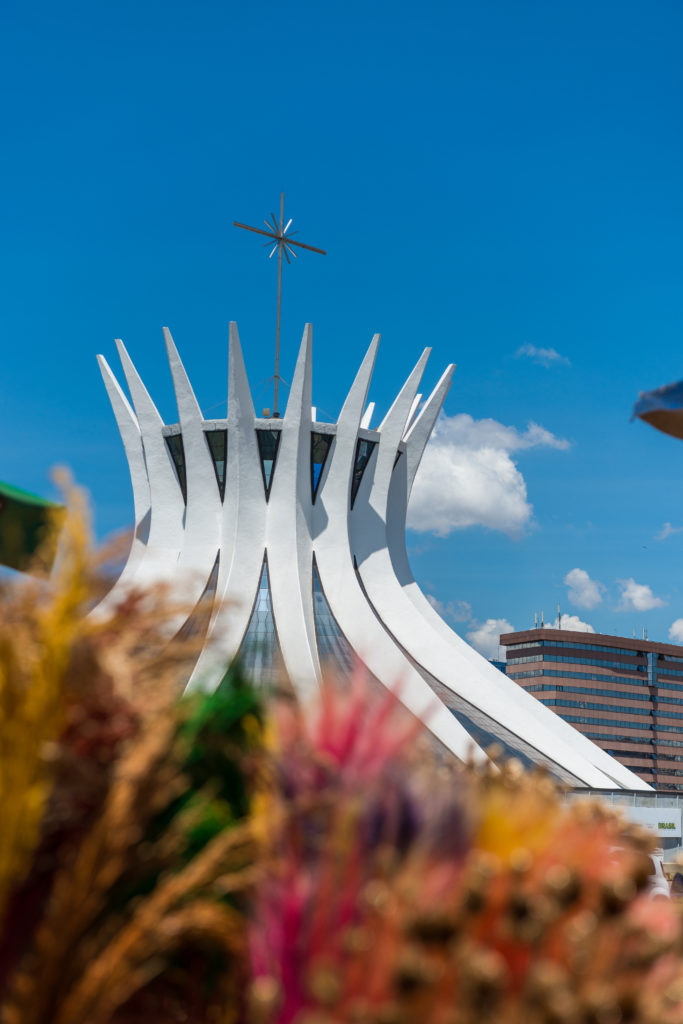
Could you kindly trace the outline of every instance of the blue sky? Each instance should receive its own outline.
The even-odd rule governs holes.
[[[384,335],[372,391],[381,415],[425,344],[434,346],[426,382],[432,385],[450,360],[458,366],[421,498],[426,508],[438,474],[446,472],[440,520],[408,537],[415,575],[461,630],[487,647],[487,619],[527,628],[542,609],[549,619],[557,606],[602,631],[667,638],[672,623],[683,617],[683,533],[661,531],[683,526],[683,445],[628,418],[638,392],[683,377],[681,275],[683,227],[682,8],[677,2],[358,3],[320,4],[171,2],[26,4],[8,0],[0,13],[0,76],[3,95],[0,270],[2,479],[48,493],[50,466],[66,462],[91,492],[100,537],[130,522],[132,503],[123,453],[94,358],[101,351],[114,364],[113,337],[123,337],[165,417],[176,418],[160,327],[170,325],[206,414],[215,416],[225,396],[228,320],[237,319],[253,384],[271,374],[275,271],[255,238],[231,228],[234,218],[257,224],[275,207],[282,188],[301,238],[328,250],[326,258],[305,254],[285,277],[282,374],[292,363],[305,320],[314,322],[317,408],[334,416],[373,331]],[[564,578],[578,568],[587,578],[571,603]],[[463,484],[475,481],[484,496],[463,508]]]

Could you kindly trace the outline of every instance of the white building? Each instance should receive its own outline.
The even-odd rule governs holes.
[[[405,522],[409,495],[423,453],[448,391],[454,367],[449,366],[423,405],[418,390],[430,350],[424,352],[379,427],[372,429],[368,391],[380,336],[373,338],[336,423],[319,423],[312,408],[312,330],[305,329],[284,417],[264,419],[255,415],[235,323],[230,325],[227,419],[205,421],[169,331],[164,331],[180,421],[165,425],[121,342],[117,343],[132,404],[126,398],[103,356],[98,359],[130,464],[135,510],[135,534],[128,562],[102,607],[112,606],[130,587],[168,580],[181,587],[189,608],[210,596],[212,604],[204,646],[188,685],[216,686],[228,661],[239,654],[254,679],[267,682],[277,660],[300,693],[314,691],[327,660],[346,673],[357,656],[380,683],[398,690],[401,701],[458,757],[486,757],[482,750],[494,742],[526,763],[543,764],[569,785],[599,788],[649,789],[646,784],[494,668],[446,625],[422,594],[411,573],[405,545]]]

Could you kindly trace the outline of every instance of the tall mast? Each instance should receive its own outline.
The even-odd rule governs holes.
[[[277,249],[278,257],[275,361],[275,369],[272,379],[274,383],[274,403],[272,415],[276,418],[280,415],[278,405],[280,376],[279,369],[282,282],[283,254],[288,264],[292,263],[289,257],[298,258],[293,246],[325,255],[325,250],[294,240],[292,236],[298,232],[287,233],[292,223],[291,217],[285,226],[284,219],[284,192],[281,191],[279,223],[273,213],[270,214],[272,222],[263,219],[268,231],[239,222],[233,222],[234,226],[266,236],[270,241],[264,244],[264,248],[274,242],[269,255],[271,259]]]

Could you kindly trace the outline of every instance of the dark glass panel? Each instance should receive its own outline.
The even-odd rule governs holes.
[[[451,713],[456,717],[479,746],[485,749],[492,744],[501,744],[506,757],[517,757],[527,766],[533,764],[547,768],[553,775],[562,781],[575,785],[581,785],[581,781],[568,770],[535,748],[529,743],[448,688],[415,663],[416,668],[446,705]]]
[[[174,465],[183,497],[184,502],[187,503],[187,484],[186,469],[183,440],[181,434],[176,435],[166,436],[165,440]]]
[[[280,430],[262,429],[256,431],[258,443],[265,489],[266,493],[266,498],[268,499],[274,471],[280,439]]]
[[[217,586],[220,556],[218,552],[213,567],[201,596],[190,617],[177,634],[178,638],[188,640],[193,637],[203,637],[207,633]]]
[[[311,437],[311,480],[312,502],[316,499],[318,487],[333,438],[333,434],[325,434],[316,432],[312,432]]]
[[[509,667],[513,668],[518,665],[528,663],[540,662],[562,664],[579,664],[618,669],[625,671],[633,671],[641,674],[640,677],[635,676],[631,677],[637,682],[645,682],[646,666],[622,661],[608,661],[601,659],[578,658],[561,654],[546,653],[539,655],[529,655],[524,657],[508,656],[507,662]]]
[[[510,651],[526,648],[542,647],[561,648],[572,648],[591,651],[601,653],[610,653],[626,655],[630,657],[642,658],[645,656],[643,652],[615,647],[604,646],[593,643],[589,644],[570,642],[555,640],[535,640],[533,641],[525,642],[507,645],[507,650]],[[671,660],[683,661],[683,659],[677,659],[675,658]]]
[[[259,586],[248,626],[239,651],[239,657],[249,679],[260,685],[268,685],[275,682],[276,671],[279,658],[279,646],[273,613],[268,574],[267,561],[264,560]]]
[[[506,756],[519,758],[527,767],[533,764],[545,767],[557,778],[572,785],[582,785],[581,780],[561,765],[557,763],[487,714],[482,709],[471,704],[432,675],[403,649],[404,653],[414,667],[479,746],[484,749],[493,744],[500,744]],[[357,571],[358,583],[363,586],[361,576]]]
[[[222,502],[225,495],[225,480],[227,457],[227,429],[219,429],[205,431],[205,435],[213,461],[215,472]]]
[[[373,451],[376,445],[375,441],[360,439],[357,442],[353,473],[351,492],[351,509],[353,507],[362,478]]]
[[[322,587],[316,564],[314,559],[313,566],[313,583],[314,617],[318,648],[321,664],[332,662],[336,669],[346,675],[352,670],[354,659],[352,649],[339,627],[334,617]]]
[[[518,758],[527,766],[533,764],[545,767],[557,778],[572,785],[582,785],[581,781],[568,770],[534,747],[479,708],[467,701],[433,676],[406,653],[415,668],[480,747],[484,749],[494,743],[502,745],[505,756]]]

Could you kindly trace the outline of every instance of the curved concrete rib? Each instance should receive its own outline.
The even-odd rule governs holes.
[[[390,485],[394,478],[394,505],[399,516],[405,509],[405,494],[408,472],[406,463],[396,462],[398,448],[429,353],[427,349],[405,384],[380,427],[379,451],[374,473],[369,483],[360,488],[352,516],[352,545],[365,591],[378,617],[395,640],[399,639],[413,660],[432,676],[494,721],[504,725],[553,761],[560,753],[560,763],[596,787],[610,783],[598,770],[589,772],[590,778],[586,778],[586,766],[567,744],[546,730],[536,728],[533,742],[529,736],[528,721],[515,692],[503,684],[503,676],[499,673],[501,686],[486,685],[477,666],[467,661],[432,629],[427,621],[416,616],[416,609],[402,589],[394,572],[387,544],[387,521],[389,517]],[[437,415],[448,388],[437,386],[436,393],[426,405],[427,421]],[[399,480],[405,482],[398,495]],[[418,441],[413,440],[413,449],[417,450]]]
[[[278,509],[278,513],[269,524],[267,531],[267,544],[270,586],[274,617],[278,627],[281,654],[288,677],[301,693],[308,694],[316,688],[321,672],[317,649],[313,604],[311,524],[312,510],[310,457],[311,445],[312,351],[312,326],[306,324],[283,420],[278,454],[271,489],[269,509]]]
[[[379,339],[377,335],[373,340],[337,421],[335,446],[329,457],[331,461],[323,489],[324,507],[327,517],[326,527],[315,538],[314,549],[322,586],[339,627],[356,654],[379,680],[390,686],[397,686],[400,699],[411,712],[425,719],[431,731],[450,749],[463,759],[470,754],[476,757],[485,756],[458,722],[437,699],[432,690],[386,633],[369,607],[355,574],[348,530],[351,479],[358,429],[365,404]],[[405,414],[414,398],[411,394]]]
[[[220,548],[221,500],[212,458],[203,427],[203,417],[188,377],[169,329],[165,327],[163,331],[176,399],[184,451],[187,500],[185,513],[184,540],[175,569],[175,575],[183,589],[183,601],[187,601],[187,608],[192,609],[198,602],[214,565]],[[181,614],[168,625],[174,631],[181,626],[184,620]]]
[[[405,433],[409,429],[418,411],[423,395],[420,393],[416,394],[416,395],[407,420],[405,428]]]
[[[111,404],[124,447],[130,474],[133,493],[135,524],[130,551],[124,567],[116,583],[116,597],[112,599],[113,591],[98,606],[100,612],[106,615],[121,596],[122,588],[126,588],[134,578],[135,574],[143,559],[147,543],[151,515],[150,492],[145,463],[145,458],[138,421],[127,399],[103,355],[97,355],[98,363]]]
[[[576,730],[567,735],[565,722],[550,709],[520,687],[510,690],[511,682],[445,623],[424,596],[413,576],[406,549],[405,532],[407,498],[419,461],[416,454],[425,449],[420,436],[404,468],[398,464],[392,481],[387,512],[387,548],[391,564],[390,578],[398,584],[401,598],[392,581],[393,605],[403,607],[402,616],[392,614],[378,590],[379,558],[372,567],[366,563],[361,572],[371,600],[378,602],[378,614],[385,614],[393,632],[400,630],[400,621],[422,622],[419,628],[414,627],[406,634],[397,632],[406,642],[412,656],[434,675],[436,651],[441,650],[440,663],[445,666],[451,661],[451,671],[441,680],[464,698],[484,710],[488,707],[490,716],[522,737],[555,761],[574,764],[572,771],[589,784],[604,788],[616,783],[627,788],[642,788],[646,785],[637,776]],[[600,772],[601,781],[589,781],[580,765],[587,761]],[[437,638],[426,647],[415,642],[425,637]],[[560,752],[568,746],[572,749],[566,761]],[[423,426],[428,438],[431,429],[428,423]],[[407,479],[406,470],[411,471],[411,480]],[[402,604],[407,598],[409,606]]]
[[[413,577],[406,550],[405,525],[408,497],[425,448],[448,391],[454,367],[448,367],[406,438],[406,466],[397,465],[386,508],[387,546],[360,565],[361,575],[370,599],[392,633],[401,638],[414,659],[453,691],[525,740],[552,760],[560,762],[589,785],[606,788],[615,780],[629,789],[641,783],[637,776],[576,730],[567,735],[566,722],[521,687],[510,688],[510,681],[449,628],[428,602]],[[595,769],[588,778],[584,767],[587,760]]]
[[[345,488],[342,507],[345,511],[350,505],[351,482],[355,456],[358,431],[366,401],[380,339],[380,335],[376,333],[373,337],[345,401],[337,423],[334,443],[328,457],[325,478],[321,481],[313,514],[314,535],[318,536],[327,526],[329,519],[328,509],[334,514],[336,502],[341,498],[341,481],[345,481]],[[344,535],[348,535],[348,523],[344,523]]]
[[[407,493],[409,497],[417,470],[451,385],[455,364],[449,364],[417,417],[407,430],[405,434],[405,447],[407,466]]]
[[[144,557],[135,574],[135,583],[145,586],[173,579],[174,569],[184,542],[183,530],[184,504],[171,458],[162,433],[163,421],[136,370],[121,339],[117,339],[116,344],[140,429],[150,490],[151,514],[150,529]]]
[[[256,436],[256,422],[253,404],[236,324],[231,321],[229,331],[228,411],[228,433],[225,493],[221,537],[222,553],[214,611],[207,634],[207,641],[189,681],[189,688],[211,686],[238,652],[248,626],[254,600],[260,580],[266,543],[266,504]]]
[[[375,402],[370,402],[367,407],[362,417],[360,424],[361,428],[370,429],[371,425],[372,417],[374,413],[375,407]]]
[[[402,637],[402,644],[414,661],[456,695],[484,713],[490,720],[503,726],[553,762],[561,765],[588,785],[609,788],[612,780],[598,768],[599,757],[590,752],[589,764],[574,742],[557,730],[530,706],[535,697],[522,691],[523,696],[511,690],[502,673],[499,684],[483,666],[488,664],[483,657],[478,665],[464,657],[455,644],[446,642],[411,601],[393,575],[386,577],[391,568],[388,552],[384,549],[372,553],[359,569],[365,590],[379,618],[393,637]],[[554,713],[540,704],[548,716]]]
[[[358,491],[355,509],[351,516],[353,551],[360,562],[359,551],[366,547],[370,550],[376,545],[385,546],[385,521],[389,487],[397,456],[399,443],[414,405],[415,397],[432,349],[426,348],[386,415],[379,428],[379,444],[373,471],[365,473]],[[377,513],[378,518],[360,512],[367,505]],[[360,533],[358,546],[355,542],[356,533]]]
[[[323,539],[316,544],[316,560],[323,589],[326,595],[333,594],[330,604],[339,627],[355,653],[373,675],[389,687],[396,688],[397,696],[409,711],[424,721],[430,731],[451,751],[462,760],[472,757],[480,761],[486,760],[486,755],[443,704],[385,631],[367,603],[365,596],[355,577],[340,569],[338,562]]]

